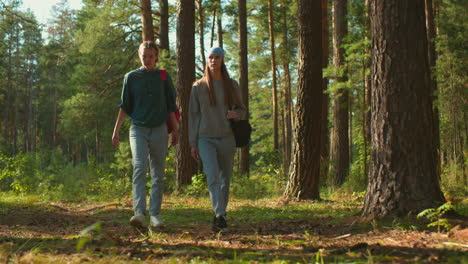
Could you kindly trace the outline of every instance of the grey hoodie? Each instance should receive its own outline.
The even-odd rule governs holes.
[[[223,137],[234,135],[230,126],[230,122],[226,117],[229,106],[224,104],[224,95],[223,80],[213,80],[213,87],[215,91],[216,101],[216,106],[211,106],[208,93],[208,88],[203,84],[196,82],[193,86],[191,91],[188,120],[189,128],[189,143],[191,147],[197,147],[199,137]],[[239,104],[234,110],[238,113],[239,119],[246,119],[246,108],[242,102],[242,99],[238,83],[234,79],[233,82],[235,92],[234,93]]]

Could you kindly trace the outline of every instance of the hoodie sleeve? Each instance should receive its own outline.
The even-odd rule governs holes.
[[[189,106],[188,124],[189,128],[189,143],[191,147],[197,147],[198,143],[199,132],[200,120],[201,120],[200,105],[198,95],[198,86],[194,85],[192,88],[190,97]]]

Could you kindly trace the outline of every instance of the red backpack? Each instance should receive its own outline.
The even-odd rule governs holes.
[[[160,75],[161,79],[164,83],[165,90],[166,89],[168,89],[167,82],[167,73],[165,69],[160,69]],[[168,133],[170,134],[173,130],[172,123],[171,125],[170,119],[167,119],[166,122]],[[175,116],[178,123],[181,118],[181,115],[179,109],[179,108],[176,104],[176,107]]]

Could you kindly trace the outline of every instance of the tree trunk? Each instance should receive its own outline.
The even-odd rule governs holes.
[[[213,47],[215,34],[215,29],[216,21],[217,11],[216,6],[213,11],[212,21],[211,30],[210,47]]]
[[[436,66],[436,62],[437,56],[435,48],[435,36],[434,13],[432,0],[425,0],[426,31],[428,44],[428,60],[430,69],[432,74]],[[437,153],[437,164],[438,174],[440,175],[441,168],[440,157],[440,136],[439,123],[440,125],[439,116],[439,108],[437,102],[437,84],[435,76],[431,74],[430,85],[430,89],[432,98],[433,108],[434,130],[435,141]]]
[[[333,126],[331,131],[330,168],[329,174],[332,178],[332,185],[338,187],[343,184],[348,174],[350,161],[349,148],[349,94],[347,88],[341,88],[334,94],[333,105]],[[342,69],[345,63],[344,55],[343,40],[347,33],[347,0],[333,0],[333,37],[334,67]],[[347,80],[347,71],[343,70],[344,74],[336,79],[337,83],[345,83]]]
[[[247,29],[247,15],[246,0],[238,0],[239,18],[239,79],[239,83],[242,94],[242,98],[243,102],[247,109],[247,117],[249,117],[249,100],[248,77],[248,52]],[[240,149],[239,156],[239,172],[248,174],[249,172],[250,155],[249,152],[250,146],[248,145]]]
[[[204,41],[204,18],[203,9],[202,0],[196,0],[197,5],[198,9],[199,33],[200,57],[202,64],[203,67],[202,68],[204,71],[206,64],[205,52]]]
[[[364,92],[363,108],[364,120],[364,156],[365,156],[363,169],[364,176],[367,183],[369,161],[368,160],[368,152],[369,146],[371,139],[371,113],[370,109],[371,103],[371,75],[369,74],[365,75],[366,69],[370,69],[371,65],[370,64],[370,60],[368,60],[363,67],[364,85],[365,85]],[[366,12],[366,16],[365,20],[366,26],[366,30],[369,34],[365,34],[365,39],[368,40],[368,35],[370,35],[370,16],[369,14],[370,10],[370,0],[365,0]],[[368,48],[366,48],[365,54],[370,54],[371,50]]]
[[[296,128],[294,141],[295,147],[290,172],[290,177],[285,192],[286,197],[299,199],[320,199],[319,189],[320,167],[320,139],[322,119],[321,113],[322,105],[322,50],[321,1],[298,0],[299,44],[299,57],[298,78]]]
[[[169,13],[168,0],[159,0],[160,12],[160,17],[159,38],[159,44],[161,48],[166,50],[169,52],[170,48],[169,43]]]
[[[278,124],[278,111],[277,88],[276,67],[275,44],[274,28],[273,21],[273,5],[272,0],[269,0],[268,3],[269,13],[268,11],[269,23],[270,43],[271,55],[271,59],[272,81],[272,89],[273,125],[273,144],[274,142],[273,148],[275,151],[279,151],[279,147]]]
[[[321,175],[320,177],[322,182],[326,182],[328,171],[328,164],[330,147],[329,142],[328,114],[329,112],[329,95],[325,92],[328,88],[328,79],[324,77],[322,85],[323,92],[322,99],[322,113],[321,140],[320,153],[321,159]],[[329,52],[329,44],[328,21],[328,5],[327,0],[321,0],[322,16],[322,48],[323,52],[322,67],[327,68],[328,66]]]
[[[282,63],[283,73],[282,83],[283,89],[283,93],[282,91],[284,101],[283,108],[284,117],[283,128],[284,132],[283,149],[283,168],[285,176],[289,172],[290,162],[291,164],[292,146],[292,115],[291,82],[291,77],[289,67],[291,57],[289,54],[291,49],[289,45],[289,30],[287,6],[292,2],[283,0],[280,2],[282,13],[282,26],[283,33],[282,42],[280,46],[281,55],[280,58]]]
[[[217,35],[218,47],[224,48],[223,47],[223,37],[222,18],[222,11],[221,0],[217,0],[217,8],[218,6],[217,13]]]
[[[11,151],[11,136],[10,132],[11,112],[11,107],[10,103],[12,99],[12,90],[13,74],[12,67],[13,69],[12,60],[12,46],[10,41],[8,48],[8,55],[7,76],[7,88],[6,101],[4,126],[5,132],[5,142],[6,142],[8,146],[10,151]]]
[[[177,50],[176,54],[178,54],[176,63],[178,71],[176,84],[178,104],[181,109],[181,113],[188,113],[189,101],[192,84],[195,80],[195,5],[194,1],[188,1],[180,0],[178,3],[177,26]],[[180,187],[191,183],[191,177],[197,172],[197,164],[190,155],[190,148],[188,140],[188,118],[182,118],[180,125],[180,139],[177,148],[177,168],[176,173],[178,186]]]
[[[155,41],[153,25],[152,13],[151,4],[151,0],[140,0],[141,11],[142,29],[142,37],[143,41]]]
[[[409,212],[416,213],[424,209],[439,206],[445,199],[440,189],[436,163],[437,157],[433,126],[432,101],[430,90],[430,71],[427,58],[427,43],[424,10],[424,0],[399,0],[389,1],[371,0],[372,55],[372,143],[369,182],[362,212],[364,216],[378,218],[395,215],[405,214]]]

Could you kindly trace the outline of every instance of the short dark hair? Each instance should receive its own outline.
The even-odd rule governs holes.
[[[142,49],[154,49],[156,51],[156,55],[159,55],[159,49],[155,42],[151,41],[143,41],[140,45],[138,51],[140,53]]]

